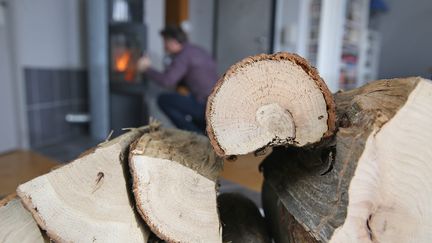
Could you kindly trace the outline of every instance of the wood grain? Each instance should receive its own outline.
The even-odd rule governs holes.
[[[134,129],[112,140],[103,143],[84,154],[72,162],[45,175],[36,178],[19,186],[16,192],[26,207],[32,214],[40,227],[46,231],[50,238],[58,242],[145,242],[149,234],[148,229],[134,210],[128,184],[127,158],[129,145],[136,139],[140,137],[146,128]]]
[[[285,209],[316,240],[323,242],[330,241],[336,229],[345,224],[351,208],[357,210],[359,205],[358,201],[360,196],[362,212],[374,213],[368,205],[383,206],[388,206],[391,201],[395,202],[402,199],[393,197],[386,197],[389,201],[385,203],[377,201],[362,189],[350,190],[350,185],[352,185],[360,163],[364,164],[361,159],[366,147],[377,148],[381,151],[392,149],[393,153],[402,152],[421,159],[411,162],[421,166],[424,156],[430,156],[425,150],[421,138],[422,132],[416,131],[409,135],[410,141],[418,143],[418,148],[414,146],[405,151],[406,146],[396,148],[399,140],[404,140],[400,137],[383,143],[379,146],[367,142],[370,137],[379,136],[381,129],[406,105],[411,93],[425,100],[431,101],[432,95],[412,93],[420,82],[429,84],[420,89],[430,88],[430,81],[419,78],[407,78],[403,79],[383,80],[374,82],[354,90],[335,94],[338,122],[339,129],[334,140],[322,147],[306,148],[275,149],[273,153],[266,158],[263,166],[266,184],[274,191]],[[345,234],[354,238],[342,240],[335,239],[335,242],[369,242],[363,238],[355,238],[356,236],[369,238],[366,225],[369,219],[362,214],[353,213],[363,219],[360,229],[350,220],[346,229],[353,228],[359,235],[353,233]],[[417,108],[408,108],[416,112],[404,115],[408,119],[404,123],[407,128],[432,123],[427,112],[417,112]],[[394,166],[381,171],[379,167],[360,176],[363,186],[369,180],[375,180],[374,174],[378,173],[382,176],[398,173],[398,166],[405,166],[400,161]],[[419,184],[409,180],[405,177],[398,177],[402,184],[409,183],[425,192],[428,184],[427,176],[422,179],[423,183]],[[393,191],[389,185],[378,183],[373,188],[369,185],[366,190],[370,191],[377,187],[384,191],[388,190]],[[282,220],[281,215],[273,210],[265,209],[277,223]],[[385,165],[391,161],[382,157],[373,163]],[[397,213],[401,213],[408,216],[407,212],[399,208]],[[395,128],[391,133],[397,134],[399,128]],[[351,199],[358,204],[351,205]],[[410,194],[405,194],[404,198],[409,198]],[[425,166],[422,170],[429,172]],[[408,203],[415,207],[413,203]]]
[[[209,97],[206,110],[207,132],[216,153],[221,156],[242,155],[254,152],[263,148],[282,145],[289,146],[302,146],[317,143],[322,139],[333,135],[335,126],[335,110],[333,98],[325,83],[319,76],[316,70],[308,64],[306,60],[294,54],[282,52],[270,55],[263,54],[249,57],[244,59],[230,67],[217,83]]]
[[[217,158],[207,138],[194,133],[173,129],[162,129],[144,134],[131,148],[129,164],[133,180],[133,190],[138,210],[142,217],[153,232],[160,238],[169,242],[222,242],[216,202],[216,181],[222,168],[221,160]]]
[[[8,242],[37,243],[43,243],[45,242],[41,232],[31,214],[22,205],[20,201],[14,194],[12,196],[0,202],[0,242]]]

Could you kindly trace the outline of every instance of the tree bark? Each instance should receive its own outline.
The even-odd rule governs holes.
[[[271,243],[271,239],[267,230],[265,222],[259,210],[253,201],[240,194],[232,193],[226,193],[218,196],[218,205],[220,218],[222,226],[223,238],[223,242],[238,242],[261,243]]]
[[[432,137],[432,83],[428,80],[418,78],[380,80],[348,92],[335,93],[338,130],[334,139],[330,143],[312,148],[275,148],[272,154],[266,158],[263,164],[265,183],[263,190],[265,211],[271,221],[270,225],[283,224],[279,227],[274,227],[275,235],[290,234],[280,242],[431,242],[432,234],[429,228],[432,213],[429,209],[432,189],[432,168],[429,164],[432,159],[429,143]],[[299,239],[293,235],[299,230],[291,230],[292,224],[303,229],[312,239]],[[278,207],[283,210],[274,210]]]
[[[130,190],[127,184],[128,173],[127,166],[128,148],[131,143],[150,128],[141,129],[133,129],[129,132],[117,138],[101,144],[95,148],[86,152],[74,161],[45,175],[36,178],[18,187],[17,192],[24,205],[31,213],[40,227],[47,232],[50,238],[57,242],[146,242],[149,234],[148,229],[132,206],[133,200],[129,194]]]
[[[293,242],[300,243],[319,243],[316,239],[301,226],[287,210],[283,203],[276,193],[274,189],[267,183],[269,182],[264,181],[262,191],[262,199],[263,207],[265,210],[265,219],[271,235],[273,239],[276,243],[289,243]]]

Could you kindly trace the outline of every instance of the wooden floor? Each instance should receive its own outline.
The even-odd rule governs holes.
[[[224,168],[221,177],[225,179],[239,184],[247,188],[255,191],[260,193],[261,189],[263,180],[263,175],[259,171],[259,166],[262,161],[265,157],[265,156],[256,157],[252,155],[247,155],[243,156],[239,156],[235,161],[230,161],[224,160]]]
[[[48,172],[54,167],[60,165],[56,161],[40,154],[30,151],[19,150],[0,155],[0,198],[4,197],[9,194],[15,192],[17,186],[31,179]],[[234,161],[224,161],[224,168],[221,177],[227,180],[238,184],[256,192],[260,192],[263,180],[263,175],[259,172],[258,167],[265,156],[257,157],[250,155],[240,156]]]
[[[34,152],[28,151],[19,150],[3,154],[0,155],[0,198],[12,193],[15,192],[17,186],[31,179],[50,171],[52,167],[59,165],[56,161]]]

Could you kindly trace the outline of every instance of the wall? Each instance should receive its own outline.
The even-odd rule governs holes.
[[[430,78],[431,74],[427,72],[427,69],[432,67],[432,32],[431,28],[432,18],[432,5],[430,0],[418,0],[414,1],[398,0],[387,0],[390,10],[380,17],[379,30],[382,35],[380,63],[379,68],[379,78],[386,78],[410,76],[421,76]]]
[[[11,0],[10,4],[12,40],[14,74],[17,86],[16,95],[19,129],[19,135],[21,147],[28,147],[37,132],[38,141],[55,141],[48,126],[47,130],[50,134],[42,130],[44,124],[49,121],[57,127],[65,123],[64,116],[58,114],[71,111],[71,102],[76,106],[85,106],[83,99],[71,101],[72,90],[66,87],[80,86],[87,81],[77,77],[81,75],[86,66],[85,45],[85,27],[84,0],[41,0],[37,1],[27,0]],[[59,128],[56,134],[61,135],[70,130],[64,131]],[[37,93],[41,99],[33,99]],[[48,138],[41,135],[48,134]],[[37,114],[35,120],[33,114]],[[36,124],[38,127],[30,127]]]
[[[63,142],[87,133],[87,124],[75,124],[67,122],[65,118],[67,114],[88,112],[88,91],[87,72],[84,70],[78,70],[67,68],[62,69],[56,68],[41,68],[39,67],[33,68],[25,67],[24,72],[26,105],[26,109],[28,121],[28,129],[30,146],[33,148],[38,148]]]
[[[189,37],[191,42],[200,46],[208,51],[209,53],[213,53],[213,31],[214,9],[214,0],[189,0],[189,18],[188,22],[190,26]]]
[[[13,83],[12,62],[13,59],[11,55],[10,44],[11,39],[10,38],[9,20],[8,16],[9,16],[8,8],[4,6],[0,6],[4,10],[0,20],[0,53],[2,53],[0,56],[0,112],[1,116],[0,123],[0,153],[15,149],[19,146],[18,136],[17,115],[15,103],[15,96],[14,94],[16,89],[14,81]]]
[[[13,8],[13,15],[17,55],[18,55],[19,64],[23,66],[54,67],[69,67],[80,68],[85,67],[84,36],[84,27],[85,23],[83,7],[83,0],[39,0],[36,2],[33,0],[12,0]]]
[[[159,33],[162,28],[164,27],[165,23],[165,1],[161,0],[145,0],[145,18],[144,20],[147,25],[148,31],[148,50],[147,54],[150,56],[153,65],[157,68],[162,69],[163,63],[164,52],[162,39]]]

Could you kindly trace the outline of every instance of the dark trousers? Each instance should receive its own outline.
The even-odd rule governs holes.
[[[168,94],[163,94],[158,97],[158,105],[162,110],[170,119],[176,126],[177,128],[204,134],[205,128],[205,113],[206,103],[198,101],[192,96],[185,96],[175,93],[166,93]]]

